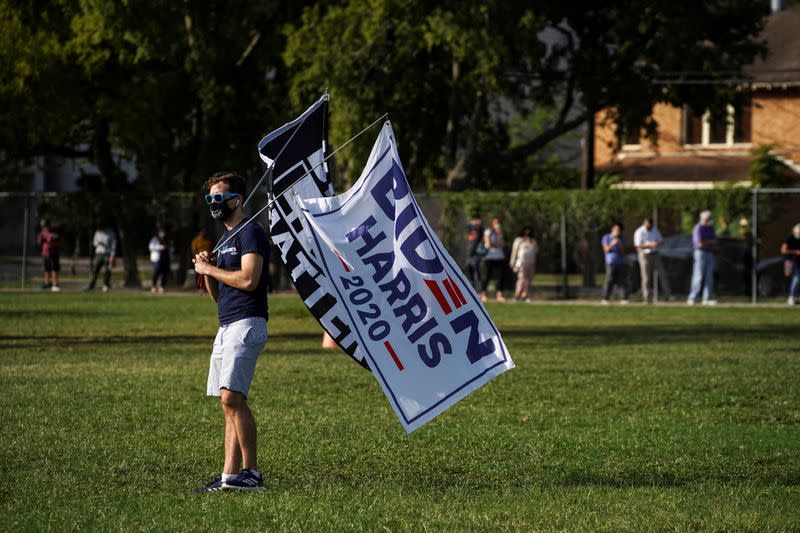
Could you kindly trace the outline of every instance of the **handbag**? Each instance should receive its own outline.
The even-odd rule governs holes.
[[[475,248],[474,252],[474,256],[475,255],[479,257],[483,257],[487,255],[489,251],[489,249],[481,242],[479,242]]]

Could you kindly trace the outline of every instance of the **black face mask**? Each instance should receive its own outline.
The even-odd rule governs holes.
[[[235,208],[231,208],[228,204],[228,201],[224,201],[218,204],[216,203],[210,205],[210,212],[213,219],[223,222],[227,220],[231,215],[234,212]],[[237,201],[237,208],[238,206],[238,200]]]

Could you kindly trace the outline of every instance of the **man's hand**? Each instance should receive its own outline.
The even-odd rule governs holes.
[[[109,266],[110,268],[114,268],[116,265],[116,263],[115,256],[111,255],[109,258],[108,263],[109,261]]]
[[[209,274],[211,265],[212,255],[207,251],[203,251],[193,257],[193,262],[195,266],[195,270],[198,274],[205,275]]]
[[[200,261],[202,262],[196,262],[194,268],[197,273],[203,275],[209,275],[210,273],[211,266],[209,263]]]

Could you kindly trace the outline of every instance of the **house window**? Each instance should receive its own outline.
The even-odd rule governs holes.
[[[709,111],[699,115],[688,106],[684,106],[683,113],[683,134],[684,144],[690,145],[713,146],[728,146],[738,143],[751,143],[751,110],[750,101],[744,104],[735,106],[731,105],[727,106],[725,115],[721,117],[712,117]]]
[[[632,128],[629,130],[624,130],[622,137],[622,144],[625,146],[630,146],[632,147],[640,145],[640,137],[641,137],[639,128]]]
[[[684,122],[685,126],[684,140],[684,144],[702,144],[703,124],[703,115],[694,113],[692,109],[688,106],[684,106]]]

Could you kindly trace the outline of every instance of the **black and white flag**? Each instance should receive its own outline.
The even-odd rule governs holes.
[[[306,242],[303,217],[297,203],[297,198],[315,198],[321,196],[332,196],[334,192],[326,163],[322,162],[328,153],[328,106],[329,96],[327,92],[300,116],[269,134],[259,142],[258,149],[260,157],[268,166],[272,166],[272,193],[277,199],[270,209],[270,231],[272,242],[280,249],[280,257],[300,296],[312,314],[342,349],[362,366],[368,366],[359,351],[355,333],[349,323],[348,314],[337,298],[335,290],[319,264],[316,252]],[[307,176],[295,184],[294,182],[308,172]],[[290,186],[293,191],[283,194]]]

